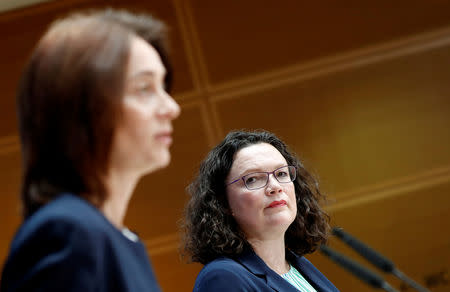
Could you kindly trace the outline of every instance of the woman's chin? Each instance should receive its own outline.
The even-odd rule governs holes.
[[[171,155],[169,149],[165,149],[165,151],[161,151],[161,153],[158,158],[159,162],[160,168],[164,168],[168,166],[171,160]]]
[[[171,160],[171,156],[169,151],[166,151],[158,153],[158,155],[154,155],[146,165],[145,168],[145,174],[148,174],[155,171],[165,168],[169,165]]]
[[[294,220],[290,217],[286,216],[276,216],[276,217],[271,219],[270,225],[274,228],[285,229],[285,230],[291,225]]]

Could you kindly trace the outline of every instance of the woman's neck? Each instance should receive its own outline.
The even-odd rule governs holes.
[[[278,238],[274,239],[265,240],[253,239],[248,240],[250,244],[255,252],[272,270],[281,275],[289,271],[290,266],[285,257],[285,247],[284,238]]]
[[[131,198],[133,192],[138,181],[138,175],[133,175],[127,174],[112,170],[109,174],[105,181],[105,186],[107,190],[108,194],[106,199],[100,209],[101,211],[109,221],[118,228],[123,228],[123,223],[126,213],[129,201]]]

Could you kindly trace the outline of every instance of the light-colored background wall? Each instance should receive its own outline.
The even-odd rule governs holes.
[[[187,195],[184,190],[208,150],[230,130],[244,128],[263,128],[274,132],[290,144],[311,170],[319,176],[323,188],[332,199],[328,209],[335,225],[341,226],[393,260],[401,270],[434,291],[449,291],[450,239],[450,1],[429,0],[305,1],[272,0],[220,1],[196,0],[149,1],[125,0],[56,0],[0,14],[0,93],[0,256],[0,262],[5,259],[10,241],[20,221],[18,194],[20,175],[20,157],[15,118],[14,95],[20,72],[31,49],[48,24],[56,17],[77,9],[110,6],[149,11],[165,20],[171,28],[172,48],[176,73],[175,97],[182,107],[182,114],[175,124],[175,143],[173,147],[173,161],[169,168],[142,180],[131,202],[126,223],[140,234],[147,245],[164,291],[190,291],[201,265],[185,264],[178,256],[178,224]],[[318,253],[308,257],[342,291],[371,291],[367,287]],[[333,247],[363,263],[368,264],[341,243],[331,240]],[[385,277],[398,288],[406,291],[392,276]]]

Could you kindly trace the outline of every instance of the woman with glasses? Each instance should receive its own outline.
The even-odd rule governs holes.
[[[18,112],[23,160],[23,177],[21,194],[24,220],[13,241],[3,272],[0,287],[1,292],[26,291],[105,291],[160,291],[144,246],[140,239],[123,225],[129,201],[140,178],[169,164],[172,127],[172,122],[179,114],[180,108],[168,93],[171,78],[165,45],[165,24],[150,16],[108,9],[99,11],[70,15],[53,23],[38,43],[24,72],[17,96]]]
[[[338,291],[330,281],[322,274],[303,256],[314,251],[322,243],[326,240],[329,229],[329,216],[321,209],[319,202],[325,198],[318,188],[318,184],[284,143],[273,134],[265,131],[236,131],[228,134],[223,141],[214,148],[200,166],[199,174],[193,183],[189,186],[190,198],[185,210],[184,235],[184,249],[193,262],[199,262],[205,265],[196,280],[193,291]]]

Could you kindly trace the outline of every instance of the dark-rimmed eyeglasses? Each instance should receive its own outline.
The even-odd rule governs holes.
[[[278,168],[271,172],[255,172],[247,174],[227,184],[230,185],[237,182],[241,179],[243,180],[245,187],[249,190],[254,190],[259,189],[265,187],[268,183],[269,179],[269,175],[272,174],[279,183],[288,183],[294,181],[296,178],[296,166],[283,166]]]

